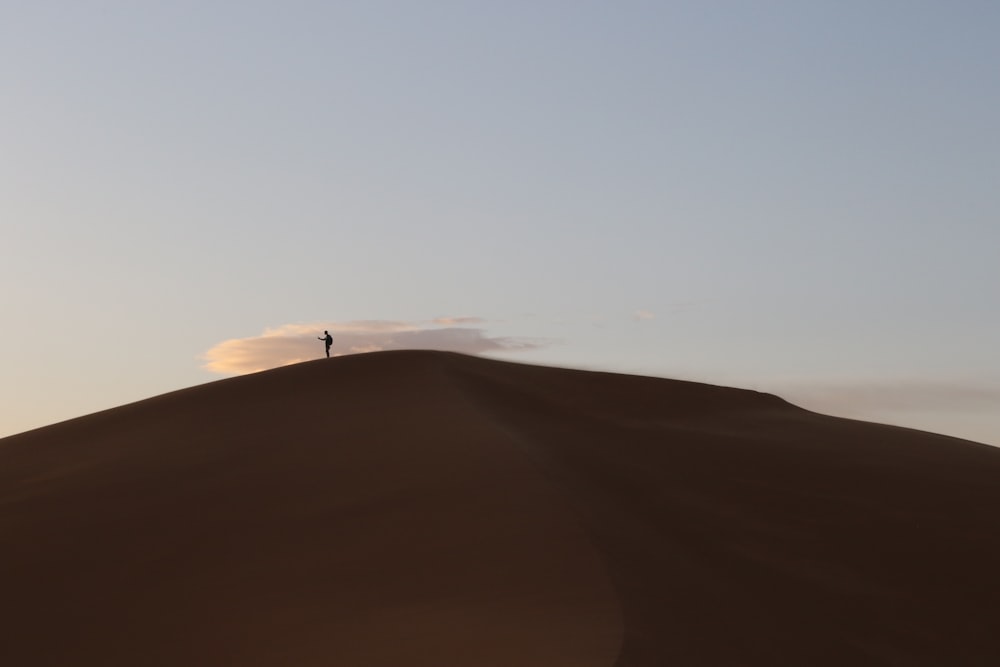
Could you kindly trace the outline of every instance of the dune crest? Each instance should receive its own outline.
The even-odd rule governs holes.
[[[1000,603],[995,566],[1000,554],[996,517],[1000,504],[1000,450],[943,436],[817,415],[765,394],[678,381],[522,365],[438,352],[388,352],[320,360],[203,385],[0,440],[0,576],[7,640],[0,644],[0,663],[15,665],[126,665],[584,667],[665,665],[986,665],[1000,661],[1000,639],[993,616]]]

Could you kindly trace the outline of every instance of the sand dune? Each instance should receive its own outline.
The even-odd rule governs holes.
[[[204,385],[0,440],[0,664],[16,666],[287,666],[582,667],[778,665],[1000,665],[1000,449],[926,433],[817,415],[765,394],[676,381],[528,366],[437,352],[389,352],[316,361]]]

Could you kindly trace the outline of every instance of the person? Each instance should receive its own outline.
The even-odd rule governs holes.
[[[324,331],[325,337],[318,337],[319,340],[323,340],[325,343],[325,347],[326,357],[329,358],[330,356],[330,350],[333,340],[331,336],[328,331]]]

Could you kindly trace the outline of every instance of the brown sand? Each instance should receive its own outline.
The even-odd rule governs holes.
[[[1000,665],[1000,449],[936,435],[813,414],[766,394],[667,380],[536,367],[435,352],[389,352],[318,361],[204,385],[0,440],[0,666],[453,667]]]

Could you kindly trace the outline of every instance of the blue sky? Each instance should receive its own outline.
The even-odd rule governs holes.
[[[690,379],[770,391],[817,411],[932,430],[1000,445],[1000,269],[995,257],[1000,246],[1000,5],[988,1],[704,2],[47,2],[0,5],[0,258],[2,345],[0,436],[260,367],[323,353],[317,337],[327,327],[336,335],[335,353],[412,346],[451,348],[521,361]]]

